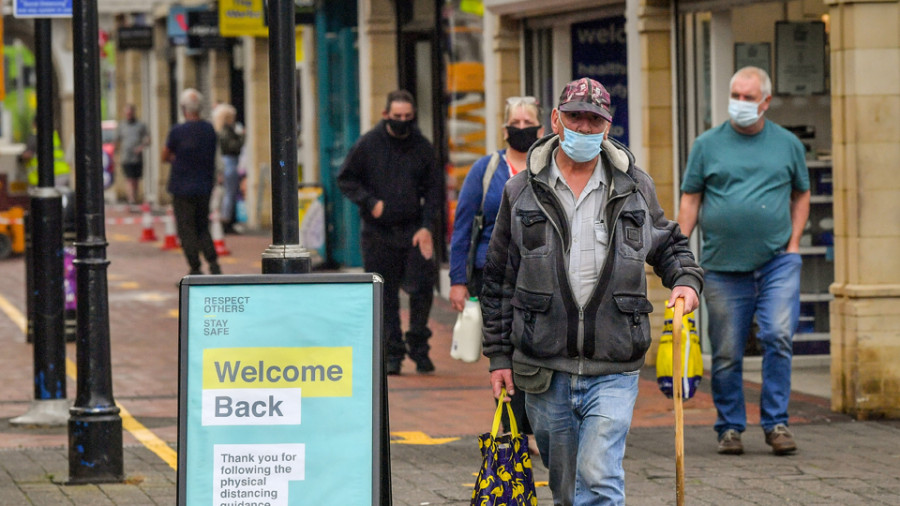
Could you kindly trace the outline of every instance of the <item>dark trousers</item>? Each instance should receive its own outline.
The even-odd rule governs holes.
[[[428,341],[432,333],[427,325],[432,304],[436,269],[434,260],[425,260],[418,248],[411,245],[411,234],[407,242],[386,239],[380,234],[372,232],[364,233],[361,240],[364,268],[367,272],[375,272],[383,277],[383,337],[385,345],[385,358],[390,361],[401,361],[407,353],[414,360],[427,358],[429,349]],[[409,329],[404,343],[400,317],[399,291],[402,287],[409,294],[410,306]]]
[[[216,274],[221,272],[217,263],[217,254],[209,230],[209,209],[210,195],[204,196],[180,197],[173,197],[173,209],[176,221],[176,227],[183,251],[192,273],[201,273],[201,262],[199,256],[201,250],[209,265],[211,274]]]

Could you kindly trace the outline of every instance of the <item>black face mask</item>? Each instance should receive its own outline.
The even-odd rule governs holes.
[[[412,129],[413,124],[414,120],[401,120],[389,118],[386,120],[391,132],[395,136],[400,138],[405,137],[409,134]]]
[[[537,134],[540,126],[527,127],[522,129],[513,126],[507,125],[506,128],[508,136],[507,141],[510,147],[515,150],[524,153],[526,153],[532,145],[536,142],[538,138]]]

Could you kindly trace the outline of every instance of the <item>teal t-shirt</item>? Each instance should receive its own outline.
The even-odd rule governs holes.
[[[690,153],[681,188],[684,193],[703,193],[699,221],[704,238],[700,264],[707,270],[733,272],[748,272],[759,268],[786,246],[791,236],[790,197],[792,191],[804,192],[809,189],[809,178],[803,145],[795,135],[778,125],[767,120],[762,131],[755,135],[743,135],[734,130],[729,121],[707,131],[697,138]]]

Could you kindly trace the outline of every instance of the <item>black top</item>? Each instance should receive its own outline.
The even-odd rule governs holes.
[[[391,136],[386,129],[386,123],[383,119],[376,127],[362,136],[352,147],[345,160],[337,179],[338,186],[346,197],[358,205],[365,229],[372,229],[402,227],[420,228],[425,227],[432,231],[434,221],[440,210],[443,179],[437,167],[433,146],[415,127],[407,137],[402,139]],[[371,210],[379,199],[384,202],[383,214],[377,219],[371,216]]]
[[[173,196],[182,197],[210,195],[214,186],[216,169],[215,160],[217,141],[217,136],[212,125],[208,121],[198,120],[178,124],[171,129],[166,140],[166,146],[175,157],[171,164],[171,169],[167,189]]]

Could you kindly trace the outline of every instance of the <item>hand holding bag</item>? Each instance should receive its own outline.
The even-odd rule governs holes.
[[[527,435],[520,434],[510,404],[502,402],[506,395],[505,390],[498,400],[498,405],[494,418],[491,432],[479,436],[479,445],[483,459],[481,468],[477,476],[472,498],[471,506],[536,506],[537,502]],[[504,403],[508,412],[511,433],[498,437],[502,411]]]

